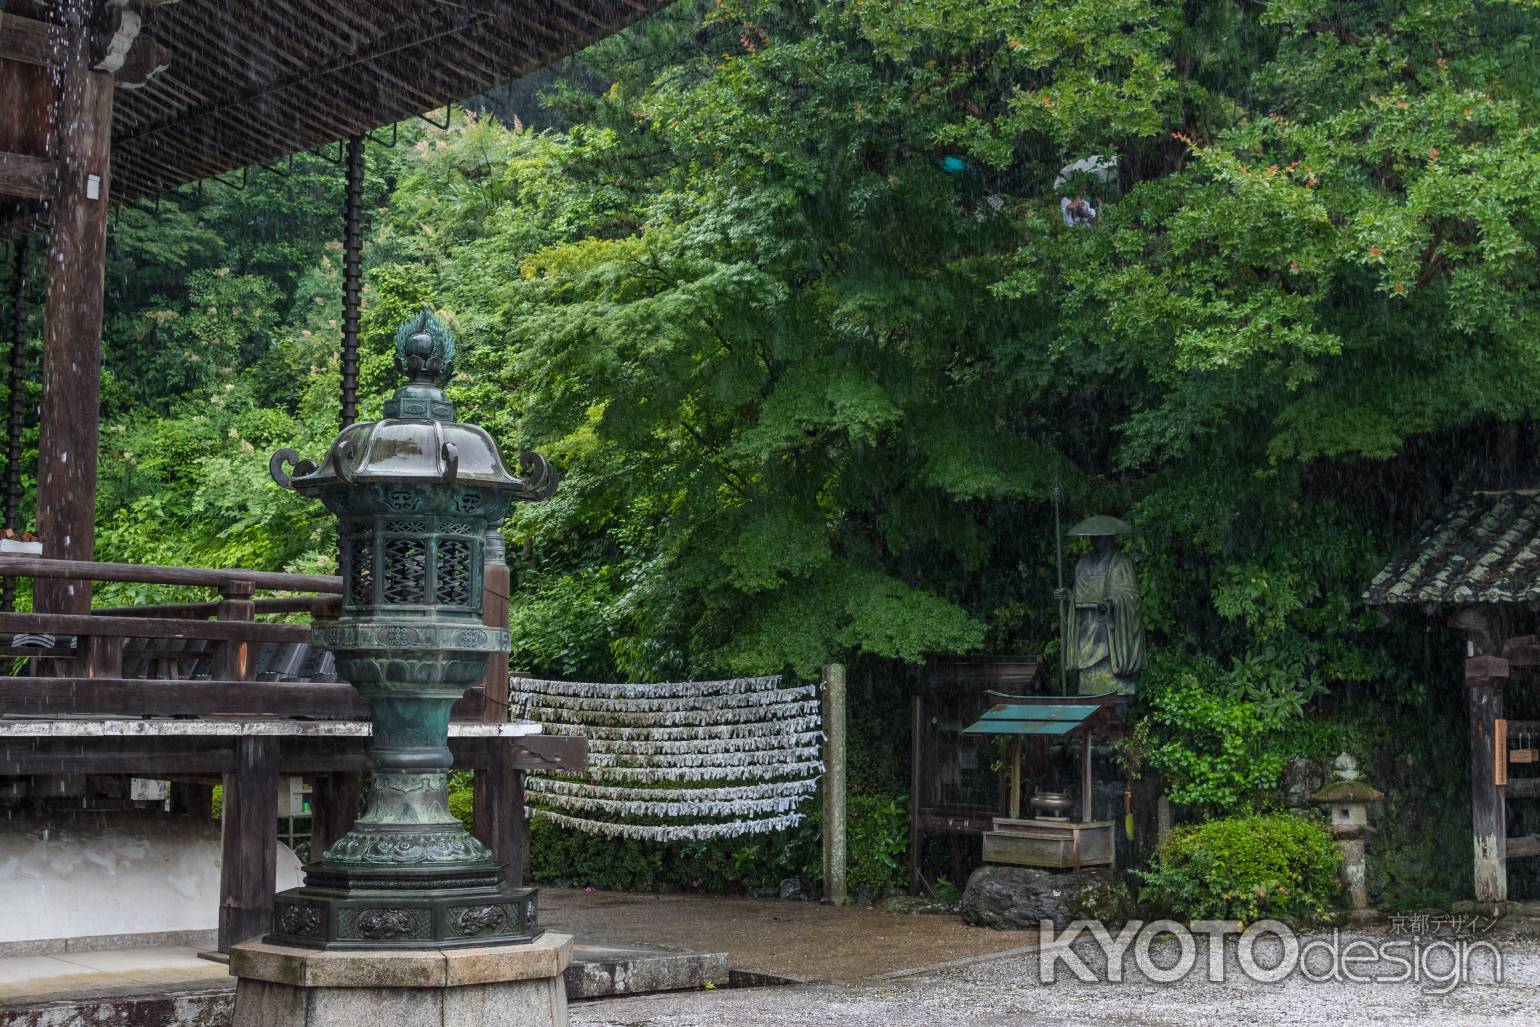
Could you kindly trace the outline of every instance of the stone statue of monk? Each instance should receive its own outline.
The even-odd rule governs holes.
[[[1127,523],[1109,516],[1094,516],[1083,521],[1068,531],[1069,536],[1092,538],[1093,548],[1075,566],[1072,592],[1059,598],[1065,602],[1065,642],[1068,668],[1078,672],[1078,695],[1099,695],[1113,692],[1127,696],[1134,695],[1136,677],[1147,665],[1141,596],[1135,567],[1130,557],[1118,548],[1117,536],[1133,531]]]

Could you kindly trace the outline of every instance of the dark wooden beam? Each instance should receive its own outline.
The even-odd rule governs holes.
[[[210,734],[182,735],[82,735],[6,738],[0,746],[0,776],[43,774],[131,774],[142,778],[233,774],[237,736]],[[347,779],[368,768],[369,737],[360,735],[269,735],[278,740],[280,773],[310,775],[322,782],[326,798],[335,800],[328,831],[333,840],[347,831],[357,814],[356,791],[350,800]],[[508,738],[457,736],[448,741],[455,769],[483,769],[500,761],[502,769],[518,774],[554,767],[580,770],[585,764],[584,739],[568,736],[531,736]]]
[[[0,613],[0,634],[38,632],[66,635],[101,636],[120,638],[169,638],[245,642],[310,642],[310,629],[308,625],[267,623],[231,620],[192,620],[180,618],[114,617],[85,614],[48,614]],[[230,675],[226,680],[241,680]]]
[[[71,687],[71,679],[54,677],[7,677],[0,686],[0,716],[143,716],[228,716],[246,714],[310,717],[360,718],[368,716],[367,707],[350,684],[326,683],[180,681],[98,678],[91,680],[88,687]]]
[[[1509,662],[1511,666],[1526,667],[1540,666],[1540,638],[1534,635],[1526,635],[1509,639],[1504,645],[1502,654]]]
[[[101,370],[101,339],[113,84],[111,74],[91,70],[90,41],[84,29],[61,31],[56,64],[50,66],[59,83],[50,155],[60,170],[51,202],[38,473],[38,527],[47,557],[88,560],[93,556]],[[34,594],[34,607],[43,612],[86,613],[91,605],[90,583],[83,579],[37,582]],[[67,4],[85,25],[90,5],[80,0]]]
[[[1507,855],[1508,859],[1532,857],[1540,854],[1540,835],[1511,837],[1507,839]]]
[[[35,157],[45,157],[48,143],[49,112],[54,99],[53,83],[46,68],[0,60],[0,96],[5,98],[0,105],[0,150]]]
[[[224,777],[222,824],[222,856],[218,934],[218,950],[227,953],[232,945],[258,936],[271,929],[272,900],[276,891],[277,793],[279,766],[279,739],[271,737],[246,737],[235,742],[235,768]]]
[[[217,622],[194,622],[200,628],[210,623],[228,623],[240,626],[244,630],[234,637],[216,642],[211,673],[214,678],[232,681],[250,681],[253,670],[253,640],[244,632],[254,626],[255,606],[253,601],[254,585],[251,581],[232,581],[225,589],[219,606]],[[284,625],[288,627],[299,627],[305,631],[305,625]]]
[[[64,561],[46,558],[7,556],[5,567],[14,576],[52,579],[85,578],[101,581],[178,585],[222,589],[234,580],[251,581],[258,590],[281,590],[340,594],[342,590],[341,578],[337,576],[296,574],[235,569],[195,568],[86,561]]]
[[[1511,778],[1505,788],[1506,796],[1512,798],[1540,798],[1540,777],[1527,777],[1525,778]]]
[[[48,66],[52,50],[48,23],[0,11],[0,59],[36,66]]]
[[[15,199],[36,200],[46,199],[52,194],[56,179],[54,163],[47,158],[0,151],[0,197]]]

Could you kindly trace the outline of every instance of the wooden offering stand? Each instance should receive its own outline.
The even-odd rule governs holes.
[[[995,704],[974,724],[963,730],[967,733],[1010,736],[1010,815],[993,819],[993,830],[983,834],[983,857],[986,862],[1077,871],[1087,866],[1115,866],[1114,822],[1092,820],[1093,783],[1091,749],[1094,737],[1114,738],[1123,732],[1115,707],[1117,696],[1017,696],[989,693]],[[1081,814],[1078,818],[1040,816],[1024,819],[1021,813],[1022,739],[1067,739],[1078,736],[1080,740],[1080,776]]]

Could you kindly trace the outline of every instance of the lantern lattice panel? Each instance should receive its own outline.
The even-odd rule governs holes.
[[[387,540],[384,547],[383,572],[383,601],[388,604],[422,604],[427,600],[426,579],[426,547],[422,539],[416,538],[395,537]]]
[[[435,557],[435,601],[441,605],[464,606],[470,602],[472,577],[471,558],[471,544],[464,539],[450,538],[440,538],[437,543]]]

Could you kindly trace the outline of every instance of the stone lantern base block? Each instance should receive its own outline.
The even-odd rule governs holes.
[[[233,1027],[484,1027],[568,1027],[564,971],[571,961],[572,937],[548,932],[528,944],[472,948],[397,950],[374,952],[317,950],[252,941],[231,948],[230,972],[238,978]]]

